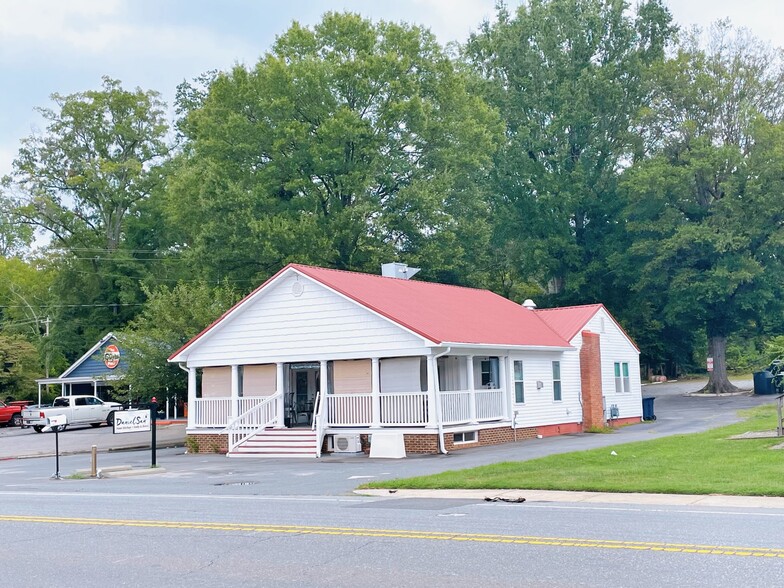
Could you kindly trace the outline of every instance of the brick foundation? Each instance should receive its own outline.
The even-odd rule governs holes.
[[[189,452],[196,453],[213,453],[226,454],[228,451],[228,434],[208,433],[204,434],[187,434],[185,444]]]
[[[625,418],[615,419],[608,421],[607,425],[611,427],[619,427],[627,425],[640,423],[642,421],[642,417],[629,417]]]
[[[544,437],[559,436],[557,435],[579,433],[583,431],[583,425],[579,423],[561,423],[563,424],[547,425],[536,427],[536,433]]]

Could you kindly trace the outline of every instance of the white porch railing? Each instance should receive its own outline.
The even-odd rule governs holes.
[[[320,401],[320,418],[318,424],[321,428],[336,426],[368,427],[372,425],[372,393],[356,394],[322,394]],[[380,426],[425,426],[428,422],[428,392],[418,392],[381,393],[379,398],[380,406]],[[242,420],[242,426],[261,428],[276,420],[276,404],[271,400],[279,397],[274,395],[267,397],[244,397],[237,399],[240,416],[232,422],[237,423]],[[228,428],[232,398],[203,398],[196,400],[195,407],[194,426],[198,428]],[[470,407],[472,392],[468,390],[438,392],[438,399],[442,424],[447,425],[471,423]],[[504,389],[478,389],[473,392],[475,400],[475,417],[478,422],[504,419]],[[268,408],[258,411],[254,410],[263,404]]]
[[[483,389],[475,391],[476,413],[477,421],[497,420],[504,417],[504,390],[500,389]]]
[[[441,412],[442,423],[445,425],[450,425],[470,422],[470,406],[471,396],[469,391],[465,390],[457,391],[444,391],[440,392]]]
[[[326,399],[326,416],[328,425],[343,426],[370,426],[372,421],[372,394],[328,394],[323,397]]]
[[[243,398],[250,407],[227,425],[224,431],[228,433],[228,448],[230,452],[258,431],[271,426],[277,422],[278,410],[278,402],[282,400],[282,394],[274,394],[266,397]]]
[[[193,426],[196,427],[202,427],[206,428],[225,427],[228,422],[230,411],[231,398],[224,397],[222,398],[200,398],[195,400]]]
[[[382,425],[405,426],[420,426],[428,423],[428,392],[403,392],[399,393],[380,393],[380,419]]]

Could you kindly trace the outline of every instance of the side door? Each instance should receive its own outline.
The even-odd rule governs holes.
[[[98,397],[87,397],[87,403],[91,410],[90,415],[90,422],[103,422],[106,418],[108,411],[106,406]]]
[[[71,399],[72,405],[71,418],[69,418],[69,424],[77,424],[90,422],[91,417],[92,407],[88,405],[88,397],[79,396]]]

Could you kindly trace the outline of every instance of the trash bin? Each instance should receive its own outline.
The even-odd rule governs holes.
[[[643,415],[642,417],[644,421],[649,421],[656,420],[656,417],[654,413],[654,403],[655,397],[643,397],[642,402]]]
[[[754,393],[760,395],[775,394],[776,392],[773,382],[773,372],[766,370],[758,372],[754,372],[753,376],[754,388]]]

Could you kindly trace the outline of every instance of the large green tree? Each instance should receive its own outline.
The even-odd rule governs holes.
[[[620,263],[635,270],[637,291],[662,311],[662,323],[683,332],[704,333],[713,367],[706,391],[720,393],[735,390],[727,377],[726,354],[727,338],[779,314],[784,280],[784,205],[784,128],[781,123],[784,112],[784,64],[780,53],[724,23],[717,24],[706,38],[695,31],[684,37],[677,54],[661,67],[647,123],[647,155],[628,170],[623,181],[629,204],[627,211],[630,245]]]
[[[239,297],[236,290],[229,286],[212,287],[204,283],[180,283],[171,288],[161,287],[146,291],[147,300],[141,313],[119,336],[127,355],[129,367],[125,379],[125,384],[132,386],[134,398],[149,398],[155,395],[162,403],[164,398],[176,395],[180,398],[187,398],[187,379],[183,371],[167,362],[168,357],[227,310]]]
[[[155,91],[125,90],[117,80],[104,77],[101,89],[67,95],[53,94],[54,107],[38,109],[47,122],[45,130],[23,140],[10,177],[3,182],[16,201],[14,217],[46,232],[50,238],[49,251],[58,258],[55,283],[60,299],[53,317],[53,338],[61,349],[68,350],[71,359],[105,333],[122,325],[136,314],[141,298],[139,284],[151,266],[147,259],[158,255],[153,251],[137,251],[137,245],[130,240],[132,220],[138,219],[146,201],[162,180],[159,165],[168,154],[165,106]]]
[[[506,142],[496,158],[492,187],[497,197],[495,246],[499,254],[499,273],[505,264],[510,281],[533,278],[555,295],[551,303],[596,300],[623,303],[623,290],[612,286],[612,270],[605,262],[615,245],[621,206],[616,195],[619,170],[630,160],[639,143],[638,116],[647,96],[646,80],[650,67],[661,59],[674,30],[669,13],[659,0],[645,0],[633,8],[621,0],[525,0],[513,13],[501,5],[494,22],[487,22],[469,40],[464,51],[469,62],[488,81],[484,89],[489,101],[499,109],[506,124]]]
[[[255,283],[291,260],[335,267],[378,271],[378,263],[399,258],[431,268],[429,275],[465,281],[487,246],[488,211],[483,183],[501,127],[496,113],[469,91],[469,77],[451,60],[429,31],[417,26],[384,22],[374,23],[355,14],[328,13],[313,29],[293,24],[253,68],[239,66],[210,80],[204,93],[181,87],[181,108],[188,113],[177,126],[185,138],[182,157],[173,164],[168,184],[173,233],[194,261],[194,269],[213,281],[229,276]]]

